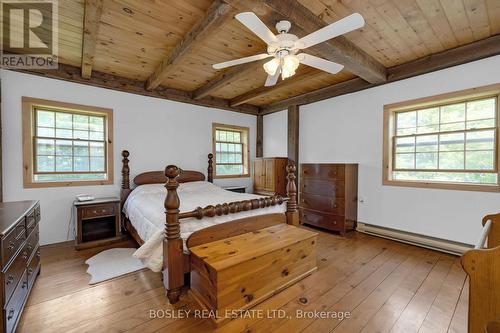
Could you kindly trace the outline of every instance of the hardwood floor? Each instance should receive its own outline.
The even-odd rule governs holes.
[[[89,287],[84,261],[104,248],[75,251],[72,244],[51,245],[42,248],[42,271],[31,294],[18,327],[18,332],[235,332],[337,332],[466,332],[467,304],[468,295],[465,272],[461,268],[458,257],[353,232],[346,238],[319,231],[318,248],[319,271],[255,307],[265,318],[243,316],[215,329],[209,320],[197,318],[150,318],[150,310],[159,310],[159,315],[173,308],[180,310],[195,310],[197,305],[186,294],[175,307],[168,304],[159,274],[145,270]],[[350,313],[350,317],[345,319],[297,318],[300,314],[314,315],[314,311]],[[130,247],[134,244],[130,241],[117,245],[123,247]],[[265,311],[280,309],[270,314]]]

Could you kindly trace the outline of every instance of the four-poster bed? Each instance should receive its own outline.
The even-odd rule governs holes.
[[[282,224],[298,225],[297,192],[295,181],[296,166],[292,165],[287,166],[287,199],[280,196],[258,197],[247,200],[242,200],[199,207],[187,212],[179,212],[180,202],[178,191],[179,184],[204,181],[205,177],[202,173],[195,171],[183,170],[173,165],[168,165],[163,172],[157,171],[142,173],[136,176],[133,181],[136,186],[151,184],[165,184],[167,192],[164,202],[165,214],[164,235],[162,244],[163,252],[163,279],[169,301],[173,304],[178,301],[185,282],[184,275],[191,272],[191,266],[189,248],[252,232]],[[286,203],[286,211],[282,213],[268,213],[240,218],[211,226],[192,232],[187,239],[182,240],[180,221],[187,219],[200,219],[240,213],[261,210]],[[130,185],[129,151],[123,150],[122,155],[122,171],[121,200],[122,208],[134,189]],[[146,240],[141,238],[129,219],[124,217],[125,227],[140,245],[144,244]],[[208,154],[208,182],[213,183],[213,154]]]

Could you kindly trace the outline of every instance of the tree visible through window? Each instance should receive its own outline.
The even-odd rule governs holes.
[[[408,181],[465,184],[498,185],[498,114],[497,95],[479,97],[475,96],[467,99],[449,101],[438,104],[404,108],[401,110],[391,111],[389,132],[391,151],[390,162],[388,166],[389,178],[395,181]]]
[[[214,142],[215,164],[215,176],[243,176],[248,175],[248,128],[214,124]]]
[[[71,109],[58,106],[53,106],[48,103],[29,103],[30,107],[25,116],[29,118],[29,122],[25,121],[25,124],[32,124],[24,131],[29,131],[32,139],[31,153],[29,155],[32,159],[24,162],[31,167],[31,182],[43,184],[62,182],[106,181],[109,177],[108,159],[109,153],[108,131],[109,119],[109,113],[96,111],[92,112]]]

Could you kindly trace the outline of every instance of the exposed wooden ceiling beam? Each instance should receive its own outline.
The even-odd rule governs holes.
[[[241,77],[257,69],[262,68],[262,64],[269,59],[265,59],[263,60],[249,63],[233,67],[226,71],[221,74],[203,86],[193,91],[193,99],[199,99],[207,96],[218,89],[233,82],[237,80]]]
[[[475,42],[421,58],[410,62],[392,67],[388,69],[388,82],[392,82],[411,77],[474,61],[488,57],[500,54],[500,33],[491,37]],[[351,93],[373,87],[383,84],[384,83],[369,83],[359,78],[355,78],[344,82],[323,88],[309,93],[303,94],[273,103],[262,108],[261,114],[267,114],[279,111],[284,110],[290,105],[300,105],[307,104],[345,94]]]
[[[255,89],[249,91],[241,95],[237,96],[230,100],[230,106],[238,106],[246,103],[260,97],[265,95],[275,90],[280,88],[289,87],[294,85],[301,80],[305,78],[310,76],[311,71],[308,71],[301,74],[296,75],[288,79],[278,81],[276,85],[270,87],[262,86]]]
[[[147,80],[146,88],[149,90],[156,89],[172,69],[177,62],[200,40],[203,40],[208,34],[221,25],[224,20],[228,17],[231,12],[231,7],[220,0],[215,0],[209,8],[203,18],[197,22],[191,30],[187,34],[160,63],[159,65]]]
[[[87,79],[91,77],[92,69],[94,61],[95,49],[99,24],[103,6],[103,0],[85,0],[83,34],[82,51],[81,72],[81,76]]]
[[[223,0],[232,6],[240,10],[254,10],[268,26],[271,22],[273,26],[279,18],[288,20],[292,23],[293,33],[301,37],[320,29],[328,25],[307,8],[295,0]],[[372,83],[378,83],[387,81],[387,75],[385,67],[371,56],[356,46],[351,42],[341,35],[335,38],[319,44],[308,49],[306,52],[312,52],[328,60],[340,63],[345,66],[346,70]],[[262,16],[263,12],[268,12]]]
[[[231,107],[228,100],[220,98],[208,97],[196,100],[192,98],[191,92],[175,89],[161,87],[153,91],[149,91],[145,89],[144,81],[140,81],[121,77],[115,75],[94,71],[91,79],[86,79],[81,76],[81,71],[79,67],[63,64],[59,64],[57,69],[43,69],[17,70],[15,71],[31,74],[78,83],[125,92],[164,99],[197,105],[238,112],[254,115],[258,114],[259,108],[253,105],[246,104],[235,107]]]

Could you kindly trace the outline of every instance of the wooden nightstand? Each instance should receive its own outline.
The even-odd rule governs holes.
[[[91,247],[95,247],[111,243],[120,241],[126,237],[121,233],[120,208],[120,199],[115,197],[110,197],[106,198],[97,198],[91,201],[80,202],[76,200],[74,202],[74,213],[77,233],[75,241],[75,246],[77,250]]]

